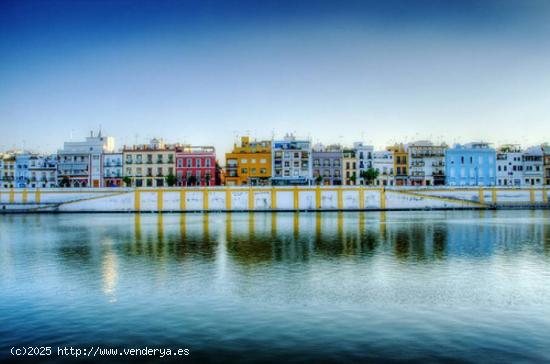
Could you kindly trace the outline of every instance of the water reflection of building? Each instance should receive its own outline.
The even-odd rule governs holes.
[[[59,245],[60,260],[69,267],[94,276],[101,275],[104,293],[115,292],[118,278],[116,273],[121,266],[142,258],[151,270],[163,270],[174,262],[188,262],[194,265],[216,260],[218,267],[242,266],[249,269],[282,263],[300,263],[315,264],[324,260],[359,261],[390,258],[398,261],[428,264],[436,260],[469,257],[484,259],[503,254],[521,254],[529,251],[550,254],[550,224],[545,223],[550,215],[549,211],[433,211],[412,213],[395,211],[391,212],[238,213],[220,214],[137,214],[133,216],[134,226],[117,222],[108,233],[117,245],[93,244],[106,238],[91,225],[82,224],[71,227],[84,243],[76,244],[68,242]],[[53,234],[64,234],[65,226],[58,226]]]
[[[116,302],[116,287],[118,276],[118,270],[117,257],[115,253],[109,248],[105,253],[102,260],[102,272],[103,282],[102,289],[104,293],[110,297],[110,302]]]

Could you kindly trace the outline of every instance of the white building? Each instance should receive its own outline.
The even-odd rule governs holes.
[[[522,157],[523,153],[519,145],[505,145],[498,149],[496,157],[496,164],[497,168],[496,175],[496,182],[498,186],[519,186],[522,184],[523,172],[523,161]]]
[[[275,185],[306,185],[311,184],[312,176],[312,163],[311,142],[308,140],[298,140],[292,135],[287,134],[283,140],[274,140],[272,143],[272,183]]]
[[[378,176],[375,181],[375,185],[380,186],[394,186],[394,169],[393,152],[389,151],[375,151],[373,153],[372,168],[378,172]]]
[[[357,161],[357,174],[356,174],[359,184],[365,184],[366,182],[361,176],[362,172],[367,172],[365,171],[373,167],[373,153],[374,149],[373,146],[364,144],[363,142],[356,142],[352,145],[355,152],[355,156]]]
[[[57,187],[57,156],[55,155],[46,156],[42,155],[33,155],[29,161],[29,176],[30,180],[27,187],[36,188],[53,188]]]
[[[110,137],[103,137],[100,131],[96,137],[92,131],[90,135],[84,142],[65,142],[63,149],[58,151],[58,184],[62,187],[68,186],[73,187],[103,187],[102,168],[102,154],[107,153],[112,153],[114,150],[114,138]]]
[[[542,186],[544,182],[543,150],[542,150],[541,146],[535,146],[526,149],[522,155],[523,167],[523,185],[530,186]]]
[[[429,141],[417,141],[407,146],[409,161],[409,181],[410,185],[422,186],[445,185],[445,152],[448,146],[444,144],[436,145]]]

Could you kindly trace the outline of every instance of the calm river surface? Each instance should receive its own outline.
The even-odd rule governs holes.
[[[0,360],[8,358],[12,346],[51,346],[139,348],[190,348],[190,355],[183,361],[208,362],[344,361],[489,362],[550,362],[550,211],[430,211],[422,212],[279,213],[187,214],[94,214],[0,215]],[[133,358],[127,360],[173,361],[183,358]],[[52,355],[48,360],[74,363],[74,359]]]

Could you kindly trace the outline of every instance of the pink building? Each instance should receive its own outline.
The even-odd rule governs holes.
[[[176,168],[177,186],[212,186],[216,184],[216,156],[214,147],[204,146],[181,146],[176,148]]]

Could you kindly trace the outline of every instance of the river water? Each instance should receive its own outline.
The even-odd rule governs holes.
[[[182,359],[189,362],[340,362],[344,361],[443,362],[550,362],[550,211],[461,211],[187,214],[61,214],[0,216],[0,359],[36,361],[37,357],[12,357],[10,348],[51,346],[54,352],[38,359],[53,362],[72,362],[74,358],[58,355],[58,347],[89,348],[188,348],[190,354]],[[121,356],[118,360],[159,362],[161,358]],[[96,357],[92,360],[112,361],[110,357]],[[181,361],[175,355],[161,361]]]

